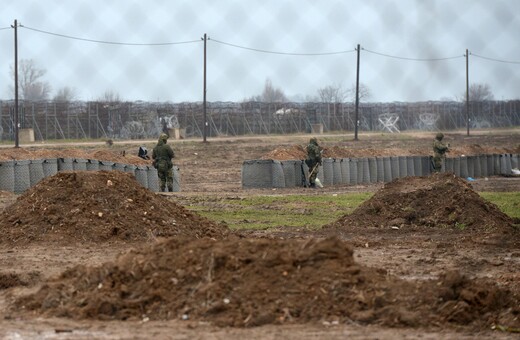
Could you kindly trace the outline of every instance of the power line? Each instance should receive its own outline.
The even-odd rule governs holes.
[[[209,41],[211,41],[225,45],[233,47],[252,51],[271,54],[285,55],[308,56],[312,56],[333,55],[351,53],[355,52],[355,49],[353,50],[338,51],[334,52],[311,53],[299,53],[285,52],[265,50],[254,48],[246,47],[225,42],[214,39],[209,39]]]
[[[2,27],[4,28],[0,28],[0,31],[3,30],[9,29],[13,27]]]
[[[509,61],[503,60],[487,57],[481,56],[470,52],[469,54],[479,58],[502,63],[516,64],[520,64],[520,62],[518,61]]]
[[[120,42],[97,40],[77,37],[56,33],[46,31],[21,25],[20,27],[37,32],[64,38],[89,42],[105,44],[117,45],[138,46],[158,46],[173,45],[193,43],[200,43],[199,40],[186,41],[174,42],[150,43],[136,43]]]
[[[362,48],[362,50],[366,51],[366,52],[386,57],[397,59],[415,61],[441,61],[453,59],[464,58],[464,56],[463,55],[459,56],[448,57],[438,58],[412,58],[396,56],[381,53]]]

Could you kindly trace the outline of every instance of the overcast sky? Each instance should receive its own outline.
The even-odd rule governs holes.
[[[23,27],[18,28],[18,59],[33,59],[39,67],[47,71],[43,79],[51,84],[54,93],[65,86],[75,88],[77,99],[96,100],[108,89],[117,93],[125,100],[165,101],[178,102],[203,100],[203,35],[207,32],[207,101],[241,101],[262,92],[266,79],[292,99],[299,100],[317,96],[318,89],[331,85],[349,89],[356,81],[356,45],[361,44],[360,82],[370,89],[372,102],[423,101],[460,96],[465,89],[466,69],[465,50],[469,49],[470,83],[488,83],[497,99],[520,99],[520,1],[516,0],[296,0],[292,1],[270,0],[255,1],[239,0],[204,1],[200,0],[75,0],[0,0],[0,99],[8,99],[14,97],[8,88],[12,81],[9,69],[14,63],[14,30],[10,28],[16,18]]]

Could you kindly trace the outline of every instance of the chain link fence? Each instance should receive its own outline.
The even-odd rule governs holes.
[[[170,103],[126,102],[109,104],[96,102],[55,103],[51,102],[30,102],[20,105],[20,128],[25,129],[32,129],[36,140],[69,139],[97,139],[101,138],[122,139],[135,139],[156,138],[159,133],[164,132],[171,133],[171,129],[180,128],[184,137],[203,137],[203,103]],[[355,122],[355,105],[351,103],[310,103],[212,102],[207,104],[208,137],[268,134],[311,133],[315,125],[320,125],[325,132],[353,131]],[[392,133],[407,130],[422,130],[427,131],[460,129],[466,127],[465,104],[456,102],[425,102],[421,103],[365,103],[360,105],[360,131],[380,131]],[[472,102],[470,106],[472,114],[470,119],[472,128],[500,128],[520,125],[520,101],[487,101],[485,102]],[[2,140],[12,140],[14,136],[14,102],[0,102]]]
[[[34,129],[35,140],[101,138],[137,139],[155,137],[162,131],[174,128],[181,129],[186,137],[202,137],[206,125],[208,136],[265,134],[308,133],[318,124],[326,132],[353,131],[356,125],[362,131],[444,130],[449,129],[519,126],[520,48],[516,42],[520,24],[515,14],[520,11],[520,1],[494,1],[369,1],[278,2],[246,3],[232,0],[217,3],[201,1],[154,4],[132,1],[66,3],[51,1],[45,4],[35,0],[21,0],[3,4],[0,21],[0,140],[13,140],[15,128],[14,82],[13,73],[15,45],[17,49],[20,97],[18,119],[20,129]],[[359,100],[359,116],[355,116],[356,93]],[[470,99],[466,108],[467,85]],[[13,44],[15,30],[18,41]]]

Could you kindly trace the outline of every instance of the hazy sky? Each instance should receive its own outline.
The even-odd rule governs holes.
[[[348,89],[356,83],[356,45],[361,44],[360,81],[371,90],[371,101],[424,101],[459,96],[465,90],[466,68],[465,50],[469,49],[470,83],[484,83],[490,85],[496,99],[520,99],[520,0],[296,0],[292,1],[270,0],[255,1],[241,0],[204,1],[200,0],[75,0],[0,0],[0,99],[12,98],[10,67],[14,62],[14,30],[10,27],[16,18],[23,27],[18,28],[18,59],[33,59],[39,67],[47,71],[43,79],[51,84],[54,93],[65,86],[74,88],[78,99],[96,100],[107,90],[116,91],[124,100],[166,101],[177,102],[203,100],[203,36],[206,32],[210,39],[207,44],[207,101],[239,101],[261,93],[267,78],[293,100],[316,96],[318,89],[331,85]]]

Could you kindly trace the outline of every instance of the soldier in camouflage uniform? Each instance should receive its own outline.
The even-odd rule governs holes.
[[[172,148],[167,143],[168,135],[163,132],[160,136],[157,144],[154,148],[152,154],[152,158],[154,161],[154,165],[158,171],[158,175],[160,182],[160,189],[163,193],[167,187],[169,192],[173,192],[173,165],[172,160],[174,157],[174,152]]]
[[[322,148],[318,145],[317,138],[311,138],[306,150],[307,152],[307,157],[305,162],[309,168],[309,185],[312,189],[316,187],[316,180],[319,169],[319,167],[322,163]]]
[[[433,143],[433,150],[434,154],[433,159],[433,171],[436,172],[441,172],[442,162],[445,156],[445,153],[449,151],[447,146],[442,142],[443,137],[444,137],[443,133],[438,132]]]

